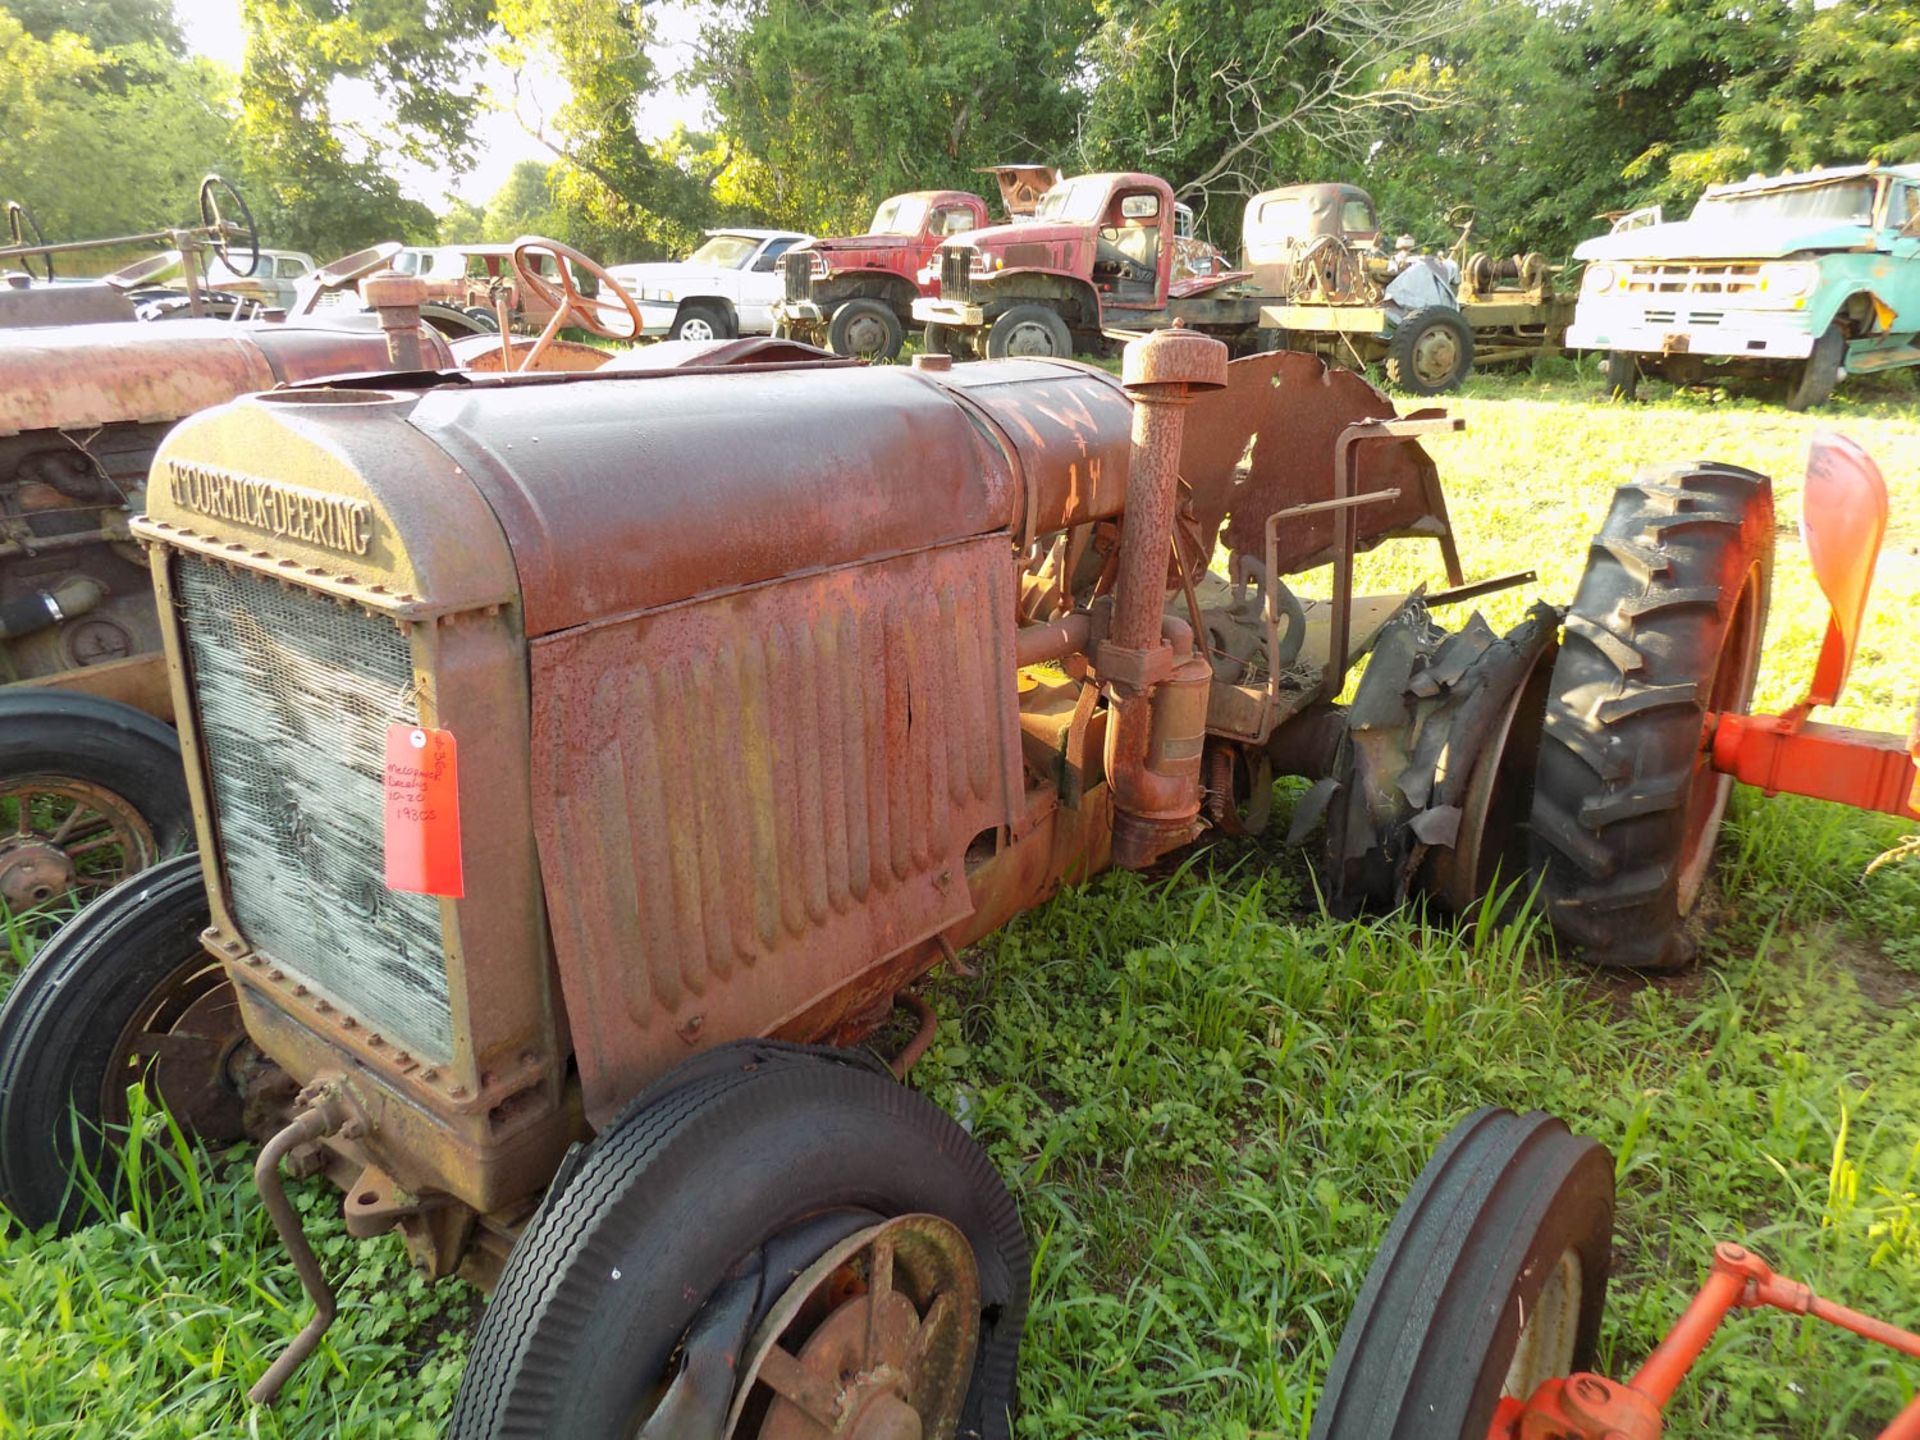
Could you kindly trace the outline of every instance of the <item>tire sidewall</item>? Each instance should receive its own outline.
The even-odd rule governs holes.
[[[1399,389],[1415,395],[1433,395],[1456,390],[1472,371],[1474,348],[1471,328],[1458,312],[1437,307],[1429,307],[1410,316],[1396,328],[1390,341],[1387,365],[1390,381]],[[1435,329],[1446,329],[1455,336],[1458,360],[1449,374],[1439,381],[1428,381],[1419,375],[1414,360],[1421,337]]]
[[[866,297],[857,297],[837,306],[828,324],[827,347],[834,354],[878,361],[896,359],[904,341],[904,329],[892,309],[882,301]],[[849,345],[849,332],[854,322],[864,315],[871,316],[883,323],[885,339],[880,349],[869,352],[854,351]]]
[[[42,947],[0,1007],[0,1196],[21,1219],[34,1226],[56,1221],[68,1229],[81,1215],[68,1193],[77,1121],[80,1152],[110,1194],[117,1163],[113,1150],[102,1145],[100,1099],[112,1055],[123,1030],[184,964],[212,965],[198,938],[211,919],[198,856],[189,852],[130,878],[84,910]]]
[[[1071,331],[1057,311],[1046,305],[1030,303],[1012,306],[994,319],[987,332],[986,354],[988,358],[1046,358],[1069,359],[1073,353]],[[1013,332],[1029,324],[1037,325],[1045,330],[1054,348],[1050,356],[1010,356],[1009,349]]]
[[[18,688],[0,691],[0,781],[37,777],[66,777],[97,785],[119,797],[142,816],[153,833],[159,857],[176,853],[193,842],[193,818],[177,736],[170,728],[133,707],[82,694],[61,694]]]
[[[940,1214],[960,1227],[973,1247],[984,1299],[999,1309],[992,1346],[983,1327],[969,1408],[1003,1391],[1011,1404],[1012,1367],[1027,1298],[1027,1256],[1016,1213],[986,1158],[953,1122],[913,1091],[869,1072],[818,1059],[769,1064],[745,1079],[707,1083],[691,1113],[634,1159],[619,1137],[689,1091],[675,1091],[609,1129],[516,1247],[476,1340],[464,1389],[489,1386],[488,1367],[508,1364],[505,1401],[494,1407],[458,1405],[452,1435],[467,1440],[488,1437],[617,1433],[661,1372],[697,1310],[731,1267],[782,1230],[823,1211],[854,1209],[889,1216],[920,1212]],[[986,1414],[974,1421],[988,1438],[1009,1434],[1005,1415]]]

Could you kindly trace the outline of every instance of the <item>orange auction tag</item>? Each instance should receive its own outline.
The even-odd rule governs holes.
[[[384,771],[385,883],[389,889],[459,898],[464,894],[457,784],[457,745],[451,731],[402,724],[390,726],[386,738]]]

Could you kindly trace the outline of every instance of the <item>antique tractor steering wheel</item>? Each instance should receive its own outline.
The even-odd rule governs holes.
[[[46,244],[45,237],[30,210],[20,202],[9,200],[6,204],[8,234],[11,246],[23,246],[30,243],[42,246]],[[39,257],[44,272],[40,278],[43,283],[51,283],[54,277],[54,262],[51,254],[43,254]],[[31,262],[33,257],[21,256],[19,260],[24,271],[32,278]],[[33,240],[28,241],[26,232],[31,229]]]
[[[615,340],[636,340],[642,333],[645,321],[631,297],[609,272],[586,255],[560,242],[536,236],[523,236],[514,242],[511,259],[517,283],[555,311],[536,342],[513,369],[519,372],[530,371],[570,319],[598,336]],[[577,289],[571,267],[576,267],[595,278],[602,293],[618,296],[618,303],[599,297],[587,298]],[[555,256],[557,281],[538,272],[535,256],[542,251]]]
[[[200,213],[213,253],[236,278],[250,278],[258,270],[260,254],[257,226],[249,208],[235,187],[218,175],[210,174],[201,181],[198,199]],[[244,270],[231,259],[230,240],[244,240],[249,250],[249,260]],[[237,210],[244,223],[227,218],[228,210]],[[223,202],[221,194],[224,190],[227,199]]]

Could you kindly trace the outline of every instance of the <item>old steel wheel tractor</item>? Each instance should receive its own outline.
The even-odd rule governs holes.
[[[1732,1242],[1715,1245],[1709,1277],[1667,1334],[1629,1381],[1620,1384],[1590,1372],[1604,1308],[1615,1196],[1613,1157],[1548,1115],[1488,1108],[1468,1116],[1441,1142],[1388,1231],[1348,1323],[1315,1413],[1311,1440],[1659,1440],[1663,1410],[1725,1319],[1736,1309],[1771,1308],[1816,1319],[1920,1359],[1920,1336],[1816,1295],[1809,1286],[1776,1275],[1760,1257]],[[1877,1440],[1911,1440],[1920,1434],[1920,1400],[1914,1400],[1880,1433]]]
[[[318,1311],[252,1393],[270,1401],[331,1320],[334,1297],[281,1188],[281,1168],[334,1179],[354,1235],[398,1230],[423,1274],[465,1273],[493,1291],[452,1420],[453,1435],[1008,1436],[1030,1258],[1016,1206],[982,1149],[898,1077],[927,1044],[933,1015],[907,988],[958,949],[1103,866],[1150,867],[1205,833],[1259,829],[1278,773],[1311,777],[1294,828],[1324,827],[1336,903],[1395,902],[1417,889],[1460,904],[1533,863],[1557,920],[1597,960],[1675,962],[1728,785],[1703,748],[1745,706],[1764,612],[1772,510],[1765,478],[1719,465],[1663,472],[1624,491],[1566,623],[1543,604],[1510,634],[1439,627],[1434,612],[1525,576],[1467,585],[1425,436],[1459,427],[1435,413],[1399,419],[1379,391],[1302,353],[1228,361],[1222,344],[1176,327],[1128,346],[1122,379],[1057,359],[871,368],[780,341],[629,354],[589,374],[418,374],[280,389],[192,417],[161,445],[135,534],[147,545],[194,806],[203,886],[122,887],[35,962],[60,976],[0,1011],[0,1189],[23,1219],[74,1221],[46,1097],[85,1096],[112,1054],[186,1060],[264,1144],[255,1175]],[[113,1049],[100,993],[193,946],[218,965],[248,1044]],[[1396,535],[1437,540],[1452,587],[1436,594],[1354,595],[1355,553]],[[889,1065],[856,1048],[900,1003],[922,1015],[921,1033]],[[1332,597],[1301,599],[1288,580],[1330,563]],[[49,1068],[52,1034],[105,1036]],[[1352,705],[1334,702],[1364,660]]]

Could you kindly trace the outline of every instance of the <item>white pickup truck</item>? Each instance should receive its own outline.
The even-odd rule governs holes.
[[[609,267],[609,272],[635,300],[645,320],[645,335],[694,340],[728,338],[743,334],[771,334],[774,325],[772,308],[783,296],[783,281],[777,261],[787,250],[813,237],[797,232],[751,229],[708,230],[706,242],[684,261],[627,264]]]

